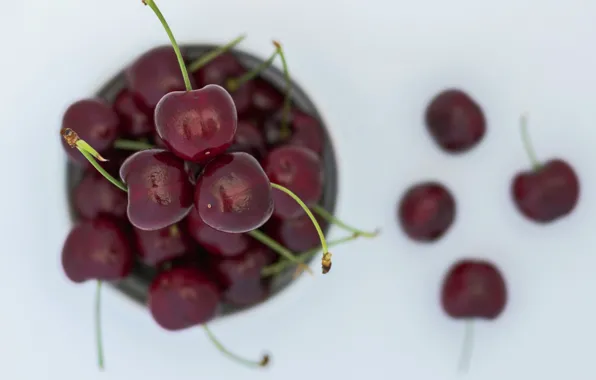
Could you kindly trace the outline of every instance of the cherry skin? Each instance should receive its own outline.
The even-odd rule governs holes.
[[[87,219],[93,219],[101,215],[106,215],[124,219],[126,216],[127,198],[125,193],[105,179],[100,173],[93,169],[85,172],[83,178],[76,186],[73,191],[73,202],[75,210],[80,217]]]
[[[99,217],[91,220],[81,221],[72,228],[65,241],[62,251],[62,265],[67,278],[76,283],[81,283],[91,279],[111,281],[124,278],[132,271],[134,256],[128,240],[117,224],[112,219],[105,217]]]
[[[169,45],[154,48],[146,52],[138,58],[126,71],[126,78],[128,87],[138,98],[143,106],[147,111],[152,112],[164,95],[173,91],[181,91],[185,90],[185,85],[184,80],[174,49]],[[190,77],[191,83],[194,86],[192,79]]]
[[[229,258],[240,255],[246,251],[250,246],[252,242],[252,238],[244,234],[230,233],[219,231],[205,224],[194,207],[186,218],[188,234],[207,251],[212,256]]]
[[[260,161],[265,156],[267,151],[263,137],[261,133],[254,123],[242,120],[238,122],[237,129],[232,146],[228,150],[228,152],[245,152],[251,155]]]
[[[252,81],[253,82],[251,109],[252,113],[256,113],[259,115],[269,115],[282,108],[284,101],[284,95],[269,83],[261,78],[257,78]]]
[[[308,148],[320,156],[323,151],[324,136],[322,127],[319,121],[313,117],[297,109],[293,109],[290,113],[288,119],[288,125],[291,131],[290,135],[286,139],[282,134],[282,120],[283,112],[279,111],[266,120],[264,124],[264,132],[265,140],[269,148],[274,148],[284,144],[296,145]]]
[[[148,231],[135,228],[134,230],[138,251],[141,261],[148,265],[155,266],[172,259],[183,256],[192,250],[191,242],[182,229],[167,227],[159,230]]]
[[[304,214],[296,218],[283,220],[273,219],[268,222],[265,226],[265,230],[269,236],[288,249],[293,252],[304,252],[319,247],[321,243],[317,231],[308,215]],[[325,228],[326,222],[316,214],[315,216],[321,228]]]
[[[202,87],[209,85],[218,85],[225,88],[228,80],[238,78],[247,72],[238,59],[228,52],[220,55],[204,66],[195,72],[193,76],[199,86]],[[238,114],[241,115],[246,113],[251,108],[252,100],[253,84],[251,80],[242,85],[231,94]]]
[[[322,196],[323,192],[323,173],[320,159],[314,152],[306,148],[299,146],[286,145],[277,148],[269,152],[264,161],[263,166],[267,175],[271,182],[284,186],[296,194],[307,206],[311,207],[318,203]],[[304,215],[304,211],[297,202],[286,194],[280,191],[274,191],[273,196],[275,206],[273,212],[276,217],[282,219],[296,218],[301,215]]]
[[[163,328],[171,331],[180,330],[205,323],[211,320],[217,313],[221,296],[218,287],[203,273],[199,269],[190,267],[178,267],[160,273],[155,277],[150,286],[148,294],[148,306],[154,320]]]
[[[554,159],[544,163],[538,169],[520,172],[514,177],[511,187],[511,193],[518,210],[526,217],[538,223],[550,223],[571,213],[574,209],[578,201],[580,188],[579,179],[573,168],[566,162],[560,159]]]
[[[476,318],[492,320],[498,317],[504,311],[507,301],[507,291],[504,279],[498,268],[493,264],[487,261],[466,259],[457,262],[450,268],[444,279],[441,296],[442,307],[449,316],[456,319],[467,319]]]
[[[410,239],[420,242],[433,242],[444,236],[455,220],[456,208],[455,199],[447,188],[443,185],[437,182],[423,182],[410,187],[403,195],[398,205],[398,219],[403,230]]]
[[[119,93],[114,102],[113,108],[120,118],[122,134],[125,136],[135,138],[149,136],[155,129],[153,121],[152,112],[145,112],[140,104],[140,101],[133,93],[126,89],[125,89]]]
[[[209,226],[219,231],[231,233],[244,233],[260,227],[270,218],[273,212],[273,206],[272,187],[262,167],[255,158],[245,152],[235,152],[220,155],[216,157],[206,165],[202,173],[197,179],[194,204],[201,219]]]
[[[225,152],[232,144],[237,127],[237,113],[231,96],[225,89],[217,85],[208,85],[199,90],[170,92],[162,98],[155,110],[155,121],[158,134],[170,150],[179,157],[185,160],[200,163],[207,161],[221,153]]]
[[[120,176],[128,188],[128,200],[127,215],[132,225],[142,230],[155,230],[167,227],[182,220],[188,213],[192,205],[192,194],[193,186],[185,169],[184,162],[168,151],[159,149],[150,149],[133,153],[123,164],[120,169]]]
[[[440,93],[431,101],[426,110],[425,119],[427,129],[437,145],[447,152],[452,153],[461,153],[470,150],[480,142],[486,133],[486,124],[485,117],[481,108],[470,96],[461,90],[453,89],[449,89]]]
[[[62,123],[62,128],[69,128],[76,132],[80,138],[84,140],[101,154],[112,146],[119,133],[119,120],[118,116],[107,103],[99,99],[84,99],[71,104],[64,113]],[[65,140],[61,139],[62,144],[69,157],[72,160],[87,168],[90,165],[84,156],[75,148],[71,148]]]

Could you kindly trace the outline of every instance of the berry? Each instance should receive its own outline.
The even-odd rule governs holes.
[[[266,142],[269,148],[274,148],[284,144],[296,145],[308,148],[320,156],[323,151],[324,136],[321,124],[316,118],[294,108],[289,114],[288,125],[290,128],[290,134],[285,137],[282,128],[282,122],[283,112],[279,111],[266,120],[264,124],[264,134]]]
[[[144,137],[150,135],[155,129],[153,121],[152,112],[145,112],[140,105],[140,101],[133,93],[126,89],[123,89],[118,95],[115,100],[113,107],[120,118],[122,134],[127,137]]]
[[[171,226],[162,229],[150,231],[142,230],[136,228],[134,229],[138,251],[141,260],[148,265],[155,266],[172,259],[183,256],[192,250],[192,246],[188,238],[178,227]]]
[[[228,152],[245,152],[251,155],[260,161],[265,156],[267,151],[264,140],[261,133],[253,123],[241,120],[238,123],[237,129],[232,146],[228,150]]]
[[[270,220],[266,225],[265,229],[267,234],[283,246],[293,252],[304,252],[319,247],[321,243],[317,231],[308,215],[304,214],[296,218],[283,220]],[[321,228],[325,228],[326,223],[320,216],[315,216]]]
[[[123,218],[126,216],[127,198],[125,193],[106,180],[103,176],[93,169],[85,172],[81,181],[77,184],[72,193],[74,208],[79,216],[86,219],[93,219],[102,215],[112,216],[118,218]]]
[[[284,101],[284,95],[266,81],[260,78],[257,78],[252,81],[253,85],[252,94],[252,100],[251,104],[253,113],[255,112],[260,115],[269,115],[282,108]]]

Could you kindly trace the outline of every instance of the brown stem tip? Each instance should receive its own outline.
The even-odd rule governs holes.
[[[265,354],[259,363],[261,367],[267,367],[270,361],[270,356],[266,354]]]
[[[71,148],[75,147],[77,142],[81,138],[79,138],[78,134],[71,129],[69,128],[62,128],[60,132],[65,141],[66,141]]]
[[[273,45],[277,48],[275,49],[281,49],[281,45],[280,42],[279,42],[275,40],[272,41]]]
[[[327,274],[331,269],[332,265],[331,258],[332,258],[332,254],[329,252],[328,252],[324,254],[322,260],[322,272],[323,274]]]

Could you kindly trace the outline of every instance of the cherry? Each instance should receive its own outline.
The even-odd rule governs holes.
[[[527,124],[526,117],[522,117],[522,131],[524,144],[533,166],[531,170],[518,172],[513,179],[511,185],[511,195],[519,211],[526,217],[538,223],[550,223],[571,213],[575,208],[578,202],[580,189],[579,179],[571,165],[562,159],[553,159],[541,164],[536,157],[527,132]]]
[[[196,184],[194,204],[200,217],[207,225],[220,231],[232,233],[244,233],[260,227],[269,219],[273,212],[273,202],[271,185],[263,169],[255,158],[245,152],[236,152],[219,155],[206,165]]]
[[[437,145],[447,152],[452,153],[461,153],[469,150],[478,144],[482,139],[486,132],[486,121],[481,107],[467,94],[461,90],[455,89],[448,89],[435,96],[427,107],[425,115],[425,120],[427,129]]]
[[[71,104],[64,113],[62,123],[62,129],[68,128],[76,131],[85,140],[91,143],[98,152],[103,152],[110,148],[119,133],[119,121],[118,116],[107,103],[99,99],[84,99]],[[68,155],[75,162],[87,166],[88,162],[82,154],[75,149],[71,148],[67,141],[63,139],[62,144]]]
[[[417,184],[411,187],[403,194],[398,206],[398,218],[402,228],[408,237],[419,242],[433,242],[444,236],[455,220],[456,208],[455,199],[447,188],[440,183],[431,181]]]
[[[185,89],[185,79],[181,73],[176,53],[172,46],[161,46],[152,49],[141,55],[126,71],[126,76],[128,87],[138,98],[143,106],[147,111],[152,112],[164,95],[174,91],[181,91]]]
[[[475,319],[494,320],[504,311],[507,301],[507,291],[505,282],[499,269],[492,263],[482,260],[463,259],[457,262],[448,270],[443,283],[441,295],[442,306],[446,314],[455,319]],[[466,335],[462,352],[460,368],[466,370],[469,363],[472,335],[472,322],[468,320]]]
[[[202,163],[223,152],[232,144],[237,127],[237,116],[235,106],[229,93],[219,85],[208,85],[199,90],[170,92],[161,99],[155,110],[155,120],[157,131],[162,140],[174,154],[185,160]]]
[[[296,145],[308,148],[321,156],[323,150],[324,134],[320,122],[313,117],[297,109],[292,109],[288,118],[288,122],[291,132],[288,136],[283,133],[283,111],[279,111],[266,120],[264,124],[264,134],[266,143],[270,148],[274,148],[284,144]]]
[[[291,251],[296,252],[301,252],[313,249],[320,246],[320,240],[317,231],[307,214],[303,214],[296,218],[283,220],[270,220],[265,226],[265,230],[269,236]],[[318,216],[317,219],[322,229],[326,224],[322,217]]]
[[[122,135],[129,137],[143,137],[151,134],[155,129],[153,121],[152,112],[145,112],[140,105],[140,100],[131,91],[124,89],[119,93],[114,102],[113,108],[120,118],[121,123]]]
[[[103,216],[89,220],[81,221],[72,228],[65,241],[62,251],[62,265],[67,278],[76,283],[81,283],[93,279],[110,281],[124,278],[131,272],[133,264],[133,253],[124,233],[120,231],[119,226],[111,219]]]
[[[123,219],[126,215],[127,199],[126,194],[107,181],[101,174],[95,171],[86,171],[82,179],[75,187],[72,194],[74,207],[78,215],[83,218],[89,219],[93,219],[101,215],[107,215]]]
[[[263,79],[261,78],[257,78],[252,81],[253,85],[252,94],[252,103],[251,101],[252,111],[261,115],[269,115],[282,108],[284,101],[284,95],[273,86]]]
[[[214,256],[228,257],[232,257],[240,255],[248,249],[252,242],[251,238],[244,234],[228,233],[216,230],[204,223],[196,209],[194,207],[186,218],[189,235],[205,249],[210,254]]]
[[[155,266],[172,259],[183,256],[189,252],[192,248],[189,240],[185,233],[175,225],[169,227],[157,230],[149,231],[142,230],[135,228],[134,230],[138,249],[138,253],[141,259],[145,264]]]
[[[240,120],[238,123],[236,134],[235,134],[233,143],[227,152],[245,152],[251,155],[260,161],[265,156],[267,151],[263,137],[258,128],[252,122]]]
[[[266,173],[270,181],[281,185],[287,188],[296,194],[309,207],[314,205],[321,199],[323,192],[323,174],[320,159],[314,152],[304,147],[287,145],[276,148],[268,153],[264,161],[263,166]],[[287,195],[281,192],[273,192],[273,198],[275,207],[273,212],[275,216],[281,219],[295,218],[304,214],[304,209],[291,198]]]
[[[128,187],[128,202],[127,215],[132,225],[142,230],[157,230],[178,222],[188,214],[192,205],[192,184],[185,169],[184,161],[178,158],[170,152],[160,149],[150,149],[134,153],[122,164],[119,175]]]
[[[148,307],[155,321],[163,328],[171,331],[184,329],[205,323],[212,319],[218,312],[218,307],[221,296],[216,284],[197,268],[187,267],[178,267],[160,273],[155,277],[150,286],[148,296]]]

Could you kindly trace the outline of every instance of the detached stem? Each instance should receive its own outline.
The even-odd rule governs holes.
[[[194,61],[187,67],[190,72],[195,72],[222,54],[232,49],[246,38],[246,34],[243,34],[228,43],[217,48],[213,50]]]
[[[292,252],[259,230],[253,230],[247,233],[255,239],[264,244],[289,261],[293,263],[297,264],[302,267],[311,274],[313,274],[311,269],[301,260],[295,256]]]
[[[523,143],[526,151],[530,160],[532,167],[536,170],[540,169],[541,165],[538,159],[530,139],[528,129],[528,118],[526,114],[523,114],[520,118],[520,127],[522,138]]]
[[[231,93],[237,90],[244,84],[249,81],[253,79],[266,69],[271,66],[278,54],[277,49],[268,59],[257,66],[251,70],[239,77],[228,80],[226,87]]]
[[[268,355],[264,355],[260,361],[252,361],[241,357],[233,353],[223,346],[221,342],[219,341],[206,324],[202,325],[202,326],[211,342],[213,343],[220,352],[232,360],[240,363],[247,366],[252,367],[264,367],[268,365],[270,359]]]
[[[283,50],[281,44],[277,41],[272,41],[281,59],[286,88],[285,87],[284,102],[282,111],[281,130],[281,135],[282,139],[288,138],[291,132],[288,125],[289,120],[289,116],[291,104],[291,89],[292,85],[290,77],[289,70],[286,58]]]
[[[373,238],[377,236],[380,232],[378,229],[372,232],[368,232],[360,230],[346,224],[337,218],[322,207],[318,205],[312,207],[313,211],[324,219],[328,222],[334,224],[343,229],[356,235],[368,238]]]
[[[154,1],[155,0],[142,0],[144,4],[150,7],[153,11],[161,23],[165,30],[170,40],[172,46],[176,54],[177,58],[183,77],[185,85],[187,91],[191,91],[192,89],[187,69],[178,44],[168,24],[163,15]]]
[[[104,370],[104,360],[103,343],[101,327],[101,291],[102,281],[98,279],[97,283],[95,299],[95,320],[96,340],[98,360],[98,366],[100,370]]]
[[[114,146],[116,149],[137,151],[149,149],[154,148],[154,145],[141,141],[123,139],[119,139],[114,142]]]
[[[470,366],[473,348],[474,324],[473,320],[468,320],[465,324],[465,328],[464,339],[460,356],[460,359],[458,368],[461,373],[465,373],[468,372]]]

